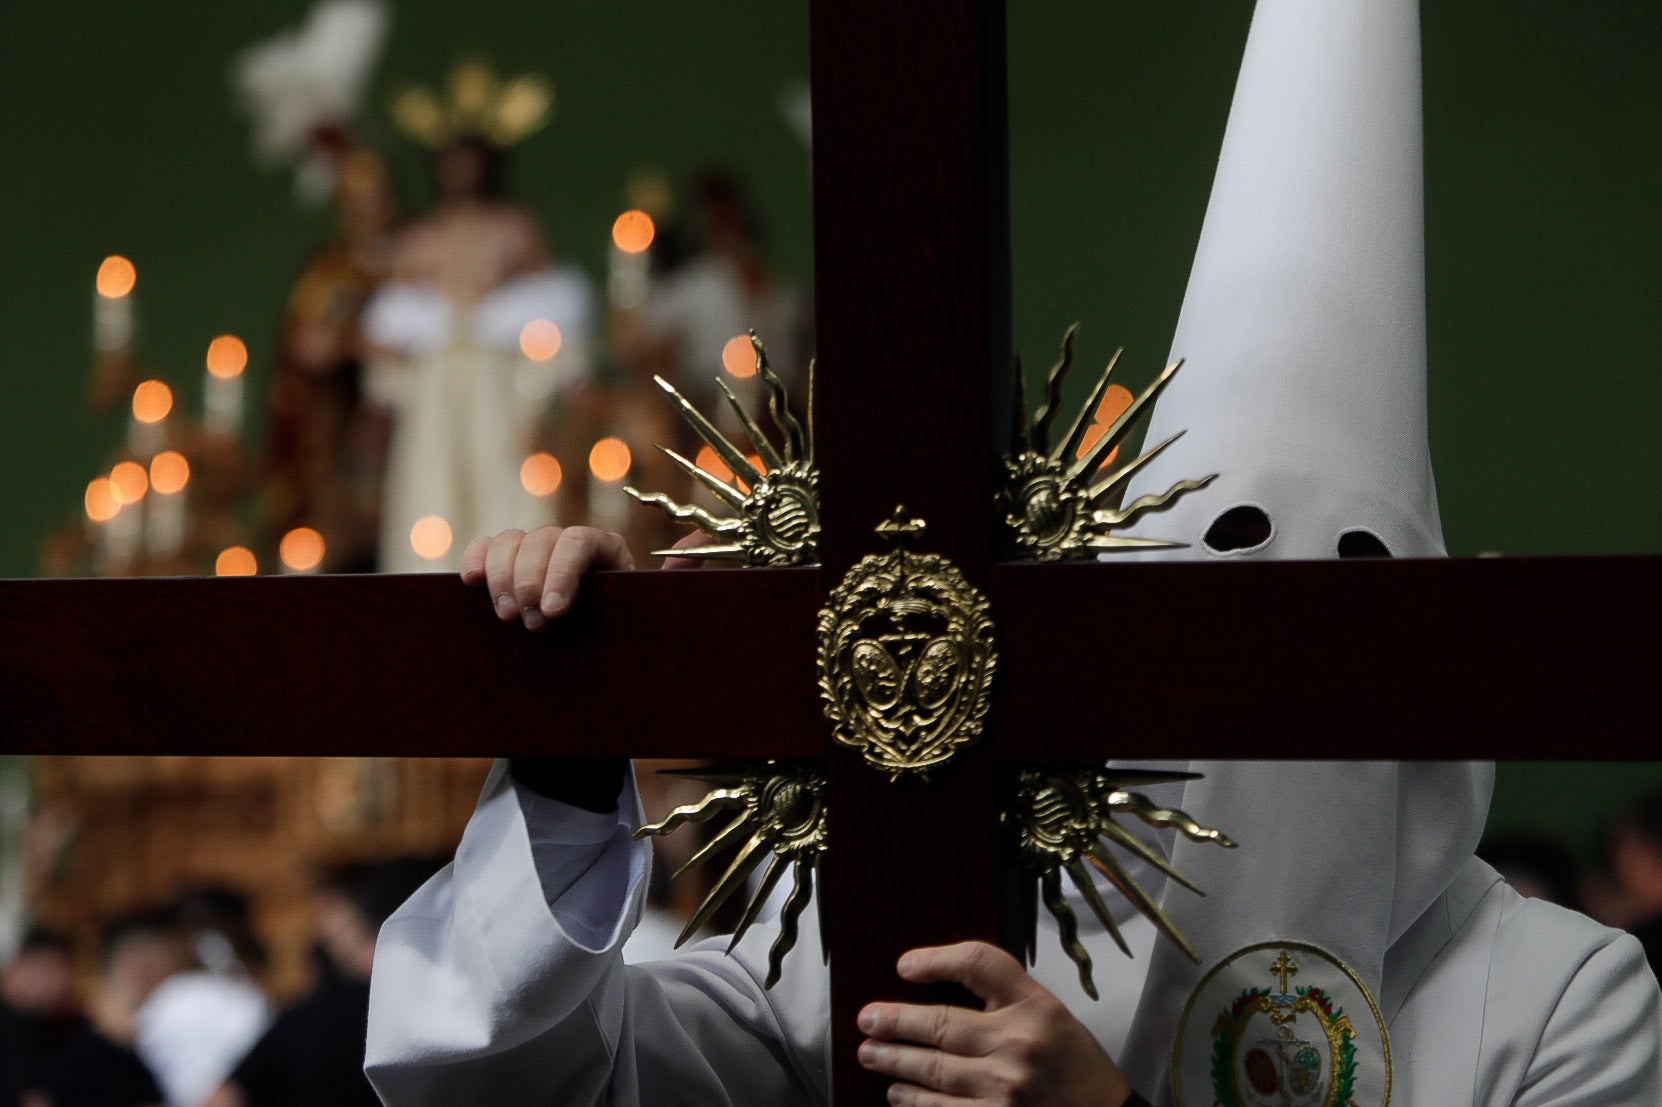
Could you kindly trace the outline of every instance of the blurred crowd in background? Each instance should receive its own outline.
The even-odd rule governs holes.
[[[257,1105],[372,1106],[380,1102],[361,1073],[371,967],[378,927],[443,861],[405,857],[371,865],[344,866],[317,874],[313,899],[314,931],[310,985],[299,998],[280,1009],[264,986],[267,952],[251,920],[246,894],[226,887],[200,886],[181,889],[173,901],[111,917],[100,928],[96,948],[83,948],[64,934],[38,928],[29,932],[0,975],[0,1105],[7,1107],[253,1107]]]

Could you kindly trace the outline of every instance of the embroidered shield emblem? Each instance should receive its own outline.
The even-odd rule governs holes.
[[[996,659],[988,602],[951,563],[938,556],[903,550],[868,556],[854,566],[831,594],[819,618],[821,695],[837,742],[860,751],[869,765],[895,776],[941,764],[981,735]]]
[[[1230,955],[1211,970],[1192,993],[1180,1026],[1173,1067],[1173,1091],[1179,1107],[1383,1107],[1390,1102],[1391,1079],[1389,1042],[1377,1005],[1359,978],[1337,958],[1311,945],[1290,942],[1253,945]]]

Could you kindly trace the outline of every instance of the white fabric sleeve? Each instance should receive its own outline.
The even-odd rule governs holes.
[[[629,840],[640,813],[632,782],[626,783],[618,815],[597,816],[518,790],[500,761],[491,774],[453,862],[387,921],[377,941],[365,1069],[388,1107],[461,1107],[508,1102],[530,1105],[773,1104],[823,1098],[823,1063],[799,1057],[772,998],[763,992],[749,961],[702,947],[672,960],[631,968],[621,962],[620,949],[638,914],[648,880],[649,846]],[[793,1020],[796,1038],[815,1044],[825,1022],[811,1011]]]
[[[385,281],[365,305],[360,324],[365,338],[375,345],[396,351],[405,356],[415,356],[439,350],[454,336],[456,325],[455,310],[450,301],[437,286],[425,282]]]
[[[1662,993],[1636,938],[1622,934],[1593,951],[1570,978],[1551,1013],[1514,1100],[1514,1107],[1652,1107],[1662,1103]]]

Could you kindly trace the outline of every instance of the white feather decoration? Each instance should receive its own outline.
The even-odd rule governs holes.
[[[313,153],[311,139],[322,128],[348,126],[357,116],[389,26],[386,6],[378,0],[325,0],[314,7],[302,24],[243,51],[233,63],[231,74],[239,105],[252,121],[255,156],[267,165],[305,160]]]

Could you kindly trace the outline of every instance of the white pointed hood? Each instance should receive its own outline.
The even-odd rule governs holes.
[[[1219,473],[1212,485],[1124,533],[1188,542],[1178,556],[1192,558],[1332,558],[1345,532],[1365,529],[1397,557],[1443,555],[1426,425],[1421,120],[1417,5],[1401,0],[1264,0],[1256,10],[1209,206],[1171,354],[1185,363],[1153,413],[1147,442],[1188,432],[1134,482],[1125,499],[1163,490],[1178,479]],[[1264,510],[1273,529],[1268,543],[1222,552],[1204,542],[1218,516],[1243,505]]]
[[[1187,430],[1131,487],[1126,500],[1216,471],[1218,480],[1125,533],[1187,542],[1189,548],[1140,554],[1142,560],[1328,559],[1350,549],[1412,558],[1443,555],[1426,428],[1419,24],[1416,0],[1259,0],[1172,355],[1186,362],[1154,412],[1148,442]],[[1269,966],[1284,942],[1319,949],[1343,964],[1385,1011],[1417,969],[1404,960],[1405,936],[1468,868],[1489,807],[1492,765],[1378,762],[1210,762],[1181,765],[1205,776],[1160,795],[1240,842],[1236,851],[1161,836],[1173,862],[1208,892],[1204,900],[1166,881],[1159,901],[1200,953],[1198,966],[1161,941],[1137,970],[1117,965],[1118,1002],[1139,997],[1124,1038],[1109,1043],[1137,1087],[1155,1103],[1173,1103],[1172,1067],[1186,1007],[1200,1010],[1203,1045],[1218,1008],[1209,980],[1240,990],[1273,982]],[[1183,1103],[1212,1103],[1208,1055],[1179,1052],[1178,1070],[1190,1072]],[[1358,1054],[1358,1102],[1375,1102],[1388,1066],[1375,1043]],[[1261,510],[1270,525],[1268,540],[1242,543],[1253,528],[1218,523],[1232,509]],[[1300,985],[1339,986],[1315,956],[1304,953]],[[1344,750],[1344,719],[1334,719],[1334,749]],[[1369,1005],[1354,992],[1358,1020]]]

